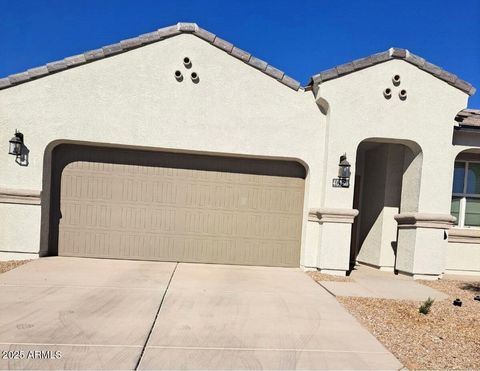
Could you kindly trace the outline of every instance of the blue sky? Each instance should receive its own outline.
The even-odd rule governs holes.
[[[320,71],[394,46],[406,48],[466,80],[480,90],[480,0],[405,0],[401,1],[385,0],[329,0],[266,1],[256,0],[220,1],[154,0],[86,0],[80,1],[38,0],[34,1],[0,0],[0,77],[4,76],[131,37],[182,21],[194,22],[273,65],[305,84],[310,76]],[[470,98],[469,107],[480,108],[480,92]]]

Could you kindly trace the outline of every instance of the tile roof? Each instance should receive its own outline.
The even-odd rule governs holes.
[[[478,109],[463,109],[465,110],[460,111],[455,118],[455,121],[458,122],[459,126],[462,127],[469,127],[480,128],[480,110]]]
[[[257,69],[287,86],[295,90],[300,89],[300,82],[288,76],[283,72],[271,66],[266,62],[253,56],[249,53],[238,48],[208,31],[201,28],[195,23],[183,23],[181,22],[176,25],[162,28],[156,31],[125,40],[77,55],[73,56],[38,67],[0,79],[0,89],[5,89],[26,82],[81,65],[105,58],[150,44],[179,34],[186,33],[194,35],[206,41],[236,58]]]
[[[429,73],[453,86],[470,95],[474,94],[476,90],[471,84],[458,78],[455,74],[450,73],[439,67],[412,53],[405,49],[397,48],[390,48],[389,50],[362,58],[349,63],[343,64],[319,73],[310,78],[309,86],[316,85],[351,73],[368,67],[394,59],[401,59],[416,66],[425,72]]]
[[[144,46],[171,37],[184,33],[188,33],[196,36],[266,74],[283,84],[295,90],[299,90],[301,86],[300,82],[286,75],[283,71],[279,70],[260,59],[224,40],[212,33],[199,27],[196,23],[188,23],[180,22],[175,25],[162,28],[152,32],[89,51],[41,66],[0,79],[0,90],[78,66]],[[460,79],[455,75],[446,71],[441,68],[426,61],[422,58],[411,53],[407,49],[391,48],[389,50],[347,63],[324,71],[311,77],[308,86],[316,85],[392,59],[402,59],[435,76],[470,95],[474,94],[476,90],[471,84]]]

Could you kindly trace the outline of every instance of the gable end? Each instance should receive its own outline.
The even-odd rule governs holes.
[[[257,69],[294,90],[298,91],[301,85],[298,81],[286,75],[284,72],[277,69],[267,63],[236,47],[232,44],[218,37],[214,34],[201,28],[195,23],[189,23],[179,22],[177,25],[165,27],[158,30],[125,40],[77,55],[73,56],[38,67],[0,79],[0,89],[4,89],[55,73],[59,72],[101,59],[122,53],[184,33],[188,33],[196,36],[208,42],[212,45],[224,51],[230,55]]]
[[[389,50],[368,56],[321,72],[311,77],[309,86],[318,85],[322,83],[357,71],[381,63],[394,59],[400,59],[418,67],[425,72],[429,73],[471,96],[475,93],[476,89],[469,83],[460,79],[455,75],[439,67],[412,53],[405,49],[397,48],[390,48]]]

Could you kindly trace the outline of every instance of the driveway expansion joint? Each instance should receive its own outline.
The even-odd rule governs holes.
[[[326,287],[323,285],[322,284],[320,281],[315,281],[315,282],[331,295],[335,298],[336,298],[336,295]]]
[[[145,350],[150,339],[158,317],[166,295],[179,263],[177,262],[170,276],[169,280],[167,284],[159,305],[155,316],[153,321],[146,339],[134,370],[138,370],[140,364],[145,352]]]
[[[21,346],[58,346],[77,347],[81,347],[104,348],[143,348],[143,345],[138,345],[116,344],[103,344],[81,343],[50,343],[28,342],[0,342],[0,346],[20,345]]]
[[[127,291],[136,290],[142,290],[163,292],[163,288],[145,287],[133,287],[125,286],[127,287],[113,286],[102,286],[100,285],[96,286],[74,285],[49,284],[20,284],[0,283],[0,287],[22,287],[45,288],[62,288],[85,289],[98,289],[121,290],[129,290]]]
[[[147,346],[147,348],[156,349],[165,349],[188,350],[208,350],[231,351],[258,351],[281,352],[314,352],[337,353],[344,353],[367,354],[391,354],[387,350],[383,351],[375,351],[353,350],[320,349],[287,348],[272,348],[250,347],[206,347],[184,346],[168,346],[155,345],[151,346]]]

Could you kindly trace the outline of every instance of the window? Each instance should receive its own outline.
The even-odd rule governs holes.
[[[480,227],[480,162],[462,161],[455,162],[451,209],[451,214],[457,218],[457,225],[460,227]]]

